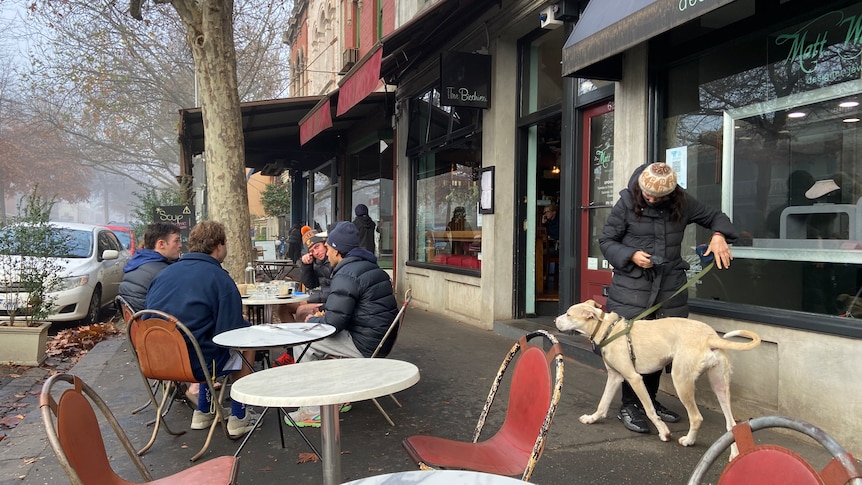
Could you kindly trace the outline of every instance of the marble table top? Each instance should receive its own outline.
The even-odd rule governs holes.
[[[219,346],[237,349],[253,349],[273,347],[289,346],[317,341],[335,333],[335,328],[328,324],[298,323],[284,323],[280,324],[259,324],[232,330],[218,334],[213,337],[213,342]]]
[[[412,363],[391,359],[344,358],[319,360],[272,368],[251,374],[237,380],[231,387],[231,397],[235,400],[246,404],[270,407],[282,407],[328,405],[365,400],[397,392],[414,385],[420,377],[418,368]]]
[[[247,306],[252,305],[278,305],[283,304],[303,302],[309,299],[310,295],[305,293],[289,296],[280,296],[273,298],[255,298],[252,296],[242,298],[242,304]]]
[[[522,484],[526,482],[510,477],[466,470],[419,470],[415,471],[401,472],[368,477],[344,483],[343,485],[387,485],[404,484],[427,485],[507,485]]]

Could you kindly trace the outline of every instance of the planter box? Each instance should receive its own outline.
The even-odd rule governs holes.
[[[26,366],[39,366],[46,358],[47,332],[52,322],[46,322],[37,327],[20,327],[0,326],[0,363],[9,363]]]

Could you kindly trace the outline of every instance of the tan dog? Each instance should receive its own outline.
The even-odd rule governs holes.
[[[590,424],[606,417],[612,399],[624,378],[636,393],[648,417],[657,428],[662,441],[670,440],[670,430],[657,414],[640,375],[657,372],[673,361],[671,373],[675,389],[688,414],[690,425],[688,434],[678,439],[682,446],[694,446],[697,433],[703,420],[695,401],[695,381],[705,371],[726,419],[726,427],[729,431],[735,424],[731,411],[729,390],[731,367],[724,350],[749,350],[759,345],[761,340],[757,334],[744,330],[727,332],[722,339],[708,324],[685,318],[664,318],[635,323],[630,327],[631,350],[635,358],[633,363],[626,335],[617,338],[601,348],[601,353],[608,372],[607,382],[596,412],[591,415],[587,414],[580,417],[581,423]],[[625,329],[627,322],[615,313],[604,313],[592,299],[569,307],[567,313],[556,318],[555,323],[559,330],[576,332],[588,336],[596,345]],[[751,342],[734,342],[725,339],[738,336],[749,338]]]

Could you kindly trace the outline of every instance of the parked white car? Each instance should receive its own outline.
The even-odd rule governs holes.
[[[53,321],[79,321],[83,324],[97,323],[101,312],[105,306],[114,304],[123,275],[123,269],[131,254],[126,250],[112,231],[106,227],[84,224],[57,222],[51,222],[64,232],[71,244],[68,253],[56,257],[58,264],[64,268],[58,275],[62,280],[58,290],[52,293],[55,310],[47,319]],[[0,318],[8,318],[8,311],[0,304]],[[0,288],[0,296],[4,289]]]

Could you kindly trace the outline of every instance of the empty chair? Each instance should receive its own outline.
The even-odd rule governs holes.
[[[208,368],[198,343],[191,331],[173,316],[157,310],[143,310],[134,314],[127,328],[128,340],[138,362],[140,371],[152,404],[156,407],[156,420],[150,441],[137,454],[142,455],[154,444],[159,428],[163,426],[170,434],[179,435],[186,431],[176,432],[172,431],[162,418],[164,409],[178,382],[197,382],[190,363],[192,358],[198,359],[201,369]],[[194,461],[204,454],[210,443],[215,429],[220,422],[226,436],[230,439],[221,403],[221,395],[216,393],[212,377],[204,372],[205,382],[211,396],[219,398],[213,400],[215,417],[209,431],[205,442],[200,451],[190,459]],[[161,380],[162,390],[161,400],[157,401],[147,379]],[[188,339],[195,351],[195,356],[190,356],[186,342]]]
[[[738,454],[726,465],[719,478],[717,483],[725,485],[740,484],[777,485],[813,484],[830,485],[842,485],[848,483],[855,485],[862,485],[862,474],[854,458],[848,453],[830,436],[822,430],[813,425],[797,419],[783,416],[767,416],[752,419],[738,424],[719,438],[705,453],[696,466],[694,471],[688,482],[689,485],[700,485],[709,469],[728,447],[734,444],[738,447]],[[832,454],[833,459],[819,472],[805,459],[791,450],[774,444],[755,444],[753,431],[768,428],[781,428],[790,429],[804,434],[814,439]]]
[[[40,396],[40,411],[49,442],[61,466],[73,485],[106,485],[135,483],[123,479],[112,469],[101,432],[98,418],[93,405],[102,413],[103,420],[109,424],[142,477],[147,483],[172,484],[200,483],[215,484],[235,484],[238,470],[238,459],[231,456],[225,456],[213,459],[168,477],[154,480],[106,403],[85,383],[78,377],[68,374],[58,374],[49,378],[43,386]],[[52,393],[54,387],[59,381],[72,385],[62,392],[59,399],[55,399]]]
[[[451,468],[471,470],[510,476],[520,475],[522,480],[528,481],[544,447],[547,433],[559,402],[563,380],[563,357],[561,347],[554,336],[542,329],[528,334],[519,339],[506,356],[495,379],[481,414],[471,443],[419,435],[406,438],[402,444],[414,461],[423,469]],[[512,375],[504,423],[496,434],[484,441],[479,441],[486,419],[508,366],[515,361]],[[539,337],[550,344],[549,350],[528,343],[533,337]]]

